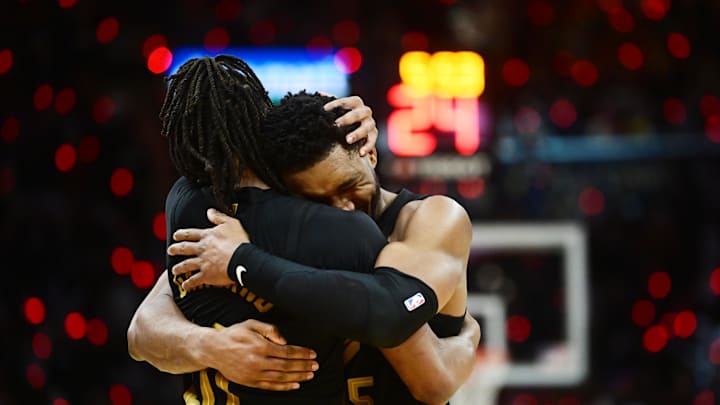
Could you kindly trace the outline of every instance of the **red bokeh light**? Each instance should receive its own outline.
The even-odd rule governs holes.
[[[706,134],[708,138],[712,141],[716,143],[720,143],[720,115],[713,115],[708,117],[706,121],[705,128]]]
[[[76,94],[74,90],[70,88],[64,88],[58,92],[55,98],[55,109],[57,113],[61,115],[65,115],[69,113],[74,107],[76,103]]]
[[[687,115],[685,106],[682,101],[676,98],[669,98],[664,101],[663,107],[663,113],[665,118],[667,122],[673,125],[677,126],[681,125],[685,122]]]
[[[538,405],[539,403],[536,397],[530,394],[519,394],[514,397],[511,403],[511,405]]]
[[[66,400],[62,398],[57,398],[53,401],[52,405],[69,405],[69,402]]]
[[[622,0],[597,0],[598,5],[601,9],[607,13],[608,13],[620,7],[622,7]]]
[[[711,291],[716,295],[720,295],[720,268],[716,268],[711,274],[709,283]]]
[[[567,51],[560,51],[554,56],[553,61],[553,70],[558,74],[565,77],[570,76],[571,72],[571,67],[575,61],[575,56],[571,53]]]
[[[323,51],[323,52],[332,50],[332,43],[328,37],[322,36],[315,36],[311,40],[307,42],[306,47],[309,51],[318,50]]]
[[[576,83],[583,87],[589,87],[593,85],[597,82],[599,76],[598,71],[595,65],[589,61],[585,60],[578,60],[573,63],[570,70],[571,75]]]
[[[41,389],[45,385],[46,381],[45,371],[38,365],[33,363],[29,365],[26,369],[26,377],[29,385],[35,389]]]
[[[605,201],[604,194],[599,190],[592,187],[588,187],[581,192],[578,199],[578,203],[581,211],[587,216],[594,216],[603,212],[605,207]]]
[[[334,59],[335,66],[342,72],[347,74],[351,74],[359,70],[362,65],[362,55],[358,49],[350,47],[340,49],[336,53]]]
[[[334,25],[332,29],[332,37],[336,44],[345,47],[353,45],[357,43],[360,37],[360,30],[357,22],[350,20],[345,20]]]
[[[210,52],[219,52],[225,49],[229,46],[230,40],[230,36],[228,32],[225,28],[217,27],[212,29],[205,34],[203,43],[205,48]]]
[[[133,253],[128,248],[124,247],[118,247],[113,250],[111,257],[111,263],[112,267],[117,274],[122,275],[129,274],[135,261]]]
[[[79,142],[78,149],[78,159],[84,163],[91,163],[95,161],[99,155],[100,151],[100,143],[99,139],[95,136],[90,135],[85,137]]]
[[[109,393],[109,397],[113,405],[131,405],[132,401],[132,397],[131,393],[127,387],[121,384],[115,384],[110,387]]]
[[[714,393],[710,390],[703,390],[697,394],[694,400],[693,405],[715,405],[715,397]]]
[[[668,341],[669,337],[668,333],[665,327],[659,325],[655,325],[647,329],[644,334],[643,339],[643,344],[646,350],[653,353],[659,352],[661,350],[665,347]]]
[[[539,113],[534,108],[528,107],[521,107],[516,113],[513,118],[513,123],[518,133],[528,135],[537,132],[541,125],[542,119]]]
[[[633,304],[632,311],[632,320],[636,325],[641,327],[645,327],[651,324],[655,317],[656,312],[655,305],[651,301],[645,300],[638,300]]]
[[[550,117],[553,123],[560,128],[568,128],[574,124],[577,118],[577,113],[573,104],[569,101],[565,99],[560,99],[553,103],[550,110]]]
[[[660,20],[664,18],[670,7],[670,0],[642,0],[641,5],[642,10],[646,17],[653,20]]]
[[[87,337],[91,344],[96,346],[100,346],[104,345],[107,341],[108,337],[108,329],[105,322],[100,319],[90,319],[87,324]]]
[[[502,69],[502,75],[505,82],[514,87],[520,87],[528,82],[530,75],[530,68],[526,62],[517,58],[512,58],[505,62]]]
[[[643,66],[644,62],[644,57],[642,52],[638,46],[633,43],[624,43],[619,47],[618,52],[618,58],[620,62],[623,66],[629,70],[638,70]]]
[[[38,86],[34,93],[33,102],[35,108],[39,111],[45,110],[50,107],[52,103],[54,95],[53,88],[48,84],[43,84]]]
[[[62,8],[69,8],[73,7],[76,3],[76,0],[58,0],[58,5]]]
[[[719,365],[720,365],[720,338],[717,338],[711,343],[709,351],[709,358],[712,364]]]
[[[117,37],[119,30],[119,24],[118,20],[114,17],[107,17],[100,22],[97,27],[96,32],[96,38],[99,43],[106,44],[112,41]]]
[[[485,182],[483,178],[478,177],[474,178],[467,178],[461,179],[457,181],[457,188],[458,192],[463,198],[468,199],[475,199],[480,197],[484,193],[485,187]]]
[[[540,27],[544,27],[550,25],[553,21],[555,15],[555,11],[552,5],[547,2],[543,0],[534,0],[528,5],[528,9],[527,13],[530,21],[533,25]]]
[[[707,117],[714,115],[720,115],[720,99],[712,95],[705,95],[701,97],[700,104],[700,108],[703,115]]]
[[[402,37],[401,41],[403,49],[407,51],[412,50],[427,50],[429,47],[429,43],[428,38],[425,34],[418,32],[406,32]]]
[[[76,162],[76,153],[75,149],[72,145],[66,144],[62,144],[56,150],[54,159],[57,169],[62,172],[67,172],[71,170],[74,166]]]
[[[71,339],[77,340],[82,338],[85,336],[87,329],[87,324],[84,316],[77,312],[71,312],[66,316],[65,321],[65,330],[68,335]]]
[[[580,403],[578,399],[574,397],[563,397],[558,401],[557,405],[580,405]]]
[[[275,25],[272,21],[266,20],[261,20],[252,25],[250,29],[250,38],[252,43],[256,45],[266,45],[270,43],[275,39],[276,33],[276,29]]]
[[[420,183],[419,188],[420,194],[447,194],[447,183],[443,179],[433,178],[428,178]]]
[[[148,58],[153,51],[158,48],[167,46],[167,41],[165,37],[161,34],[153,34],[146,39],[143,44],[142,51],[143,57]]]
[[[51,353],[52,345],[49,337],[45,333],[37,332],[33,337],[32,341],[32,345],[33,351],[36,356],[41,359],[48,359]]]
[[[115,195],[119,197],[123,197],[129,194],[133,188],[134,180],[132,173],[128,169],[124,168],[117,168],[113,173],[110,180],[110,184],[111,192]]]
[[[667,46],[668,50],[673,57],[680,59],[685,59],[689,57],[691,53],[691,47],[689,42],[686,37],[682,34],[678,33],[670,33],[667,39]]]
[[[27,320],[32,324],[36,325],[42,323],[45,318],[46,313],[46,309],[43,301],[36,297],[29,297],[24,303],[23,310],[24,308],[24,314]]]
[[[147,288],[151,287],[154,283],[155,279],[155,274],[154,269],[151,263],[146,261],[137,261],[132,265],[131,275],[131,279],[134,285],[138,288]]]
[[[695,332],[697,324],[697,319],[694,313],[690,311],[682,311],[675,316],[673,324],[673,331],[674,335],[683,338],[688,338]]]
[[[164,212],[160,212],[154,217],[153,222],[153,232],[156,237],[161,240],[166,240],[167,237],[166,232],[166,218]]]
[[[648,280],[648,290],[651,296],[656,299],[661,299],[666,297],[670,293],[672,284],[671,279],[668,273],[664,272],[655,272],[651,274]]]
[[[104,96],[96,100],[93,106],[93,113],[92,111],[93,120],[99,124],[104,124],[108,122],[112,117],[114,113],[115,109],[115,105],[113,101],[110,97]]]
[[[167,47],[161,46],[152,51],[147,61],[147,67],[152,73],[159,74],[163,73],[168,70],[172,63],[173,59],[173,54]]]
[[[9,49],[3,49],[0,53],[0,75],[7,73],[12,67],[13,63],[13,52]]]
[[[608,18],[613,29],[621,33],[627,33],[631,32],[634,28],[634,19],[631,13],[627,10],[621,7],[618,7],[611,10],[608,14]]]
[[[520,343],[526,341],[530,335],[532,327],[530,321],[526,317],[522,316],[515,315],[510,317],[507,321],[506,326],[508,339],[512,342],[516,343]]]
[[[228,22],[235,20],[240,16],[241,10],[241,5],[240,0],[219,0],[215,8],[215,16],[219,21]]]
[[[19,134],[20,130],[20,122],[15,116],[7,117],[0,128],[0,136],[3,142],[7,144],[13,143],[17,138]]]
[[[16,181],[15,177],[14,170],[10,168],[2,168],[0,171],[0,194],[7,194],[11,193],[15,186]]]

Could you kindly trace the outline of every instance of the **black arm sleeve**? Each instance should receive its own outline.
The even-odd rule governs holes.
[[[239,245],[234,253],[228,266],[228,276],[297,317],[320,325],[337,335],[380,347],[391,347],[399,345],[436,314],[438,307],[436,293],[426,284],[417,278],[388,267],[381,267],[369,274],[349,271],[316,269],[274,256],[249,243]]]

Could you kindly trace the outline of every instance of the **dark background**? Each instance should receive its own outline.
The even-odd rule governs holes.
[[[162,33],[169,47],[202,46],[208,30],[226,28],[232,46],[304,46],[320,35],[337,48],[355,46],[363,55],[363,65],[350,78],[352,94],[360,94],[373,109],[383,138],[384,122],[391,110],[385,92],[399,80],[396,64],[406,50],[474,50],[486,61],[487,88],[481,99],[491,112],[491,142],[477,153],[489,158],[492,170],[481,175],[482,193],[467,199],[454,182],[420,178],[403,181],[381,172],[381,180],[394,187],[446,192],[465,205],[475,222],[580,222],[588,232],[591,342],[590,375],[577,387],[507,389],[499,397],[506,404],[714,404],[720,392],[720,270],[720,100],[720,2],[712,0],[556,0],[288,1],[179,1],[131,2],[4,0],[0,6],[0,251],[3,272],[0,324],[4,350],[0,353],[0,404],[142,404],[179,403],[180,381],[127,356],[125,331],[133,312],[162,268],[164,244],[163,198],[176,177],[157,118],[164,91],[162,76],[149,72],[143,46],[149,36]],[[528,345],[559,323],[557,316],[510,302],[510,315],[525,315],[533,326]],[[558,277],[518,277],[518,294],[549,297]],[[618,59],[619,47],[632,42],[643,55],[642,64],[630,70]],[[558,100],[568,100],[576,109],[576,119],[559,126],[551,111]],[[509,58],[520,58],[529,68],[529,80],[517,82],[506,64]],[[506,266],[513,268],[554,266],[505,258]],[[358,39],[335,27],[349,20],[359,28]],[[661,345],[652,353],[643,342],[649,336]],[[381,140],[380,161],[394,159]],[[111,16],[119,23],[116,36],[106,27]],[[514,156],[501,147],[510,143],[523,153]],[[690,336],[674,337],[678,323]],[[598,79],[583,83],[594,66]],[[633,308],[647,319],[633,322]],[[561,148],[547,154],[550,139]],[[670,291],[663,291],[663,278],[671,281]],[[111,191],[112,178],[124,192]],[[683,323],[672,318],[683,311]]]

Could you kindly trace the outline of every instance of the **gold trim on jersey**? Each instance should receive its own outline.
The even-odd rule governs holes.
[[[359,389],[364,388],[372,387],[374,384],[374,376],[367,376],[365,377],[361,377],[351,378],[347,379],[348,395],[350,402],[354,405],[374,405],[374,401],[371,396],[367,395],[360,395]]]

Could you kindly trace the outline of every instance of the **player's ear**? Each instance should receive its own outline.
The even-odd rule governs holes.
[[[366,155],[368,158],[373,169],[375,169],[375,168],[377,164],[377,151],[375,146],[371,150],[367,151]]]

